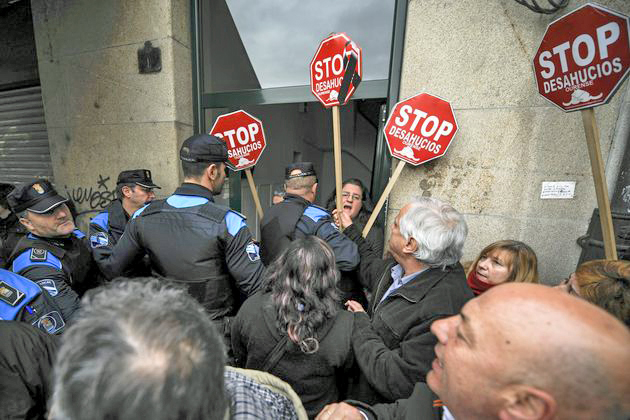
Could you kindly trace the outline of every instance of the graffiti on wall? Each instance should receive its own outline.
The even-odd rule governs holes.
[[[75,222],[80,230],[86,232],[90,219],[106,207],[116,198],[115,183],[110,177],[99,174],[96,181],[96,185],[72,187],[64,186],[64,195],[74,203],[77,213]]]
[[[95,186],[84,187],[82,186],[71,188],[64,186],[66,196],[73,201],[80,213],[90,212],[103,209],[109,205],[116,197],[115,187],[111,190],[108,184],[111,181],[109,176],[105,177],[99,173]]]

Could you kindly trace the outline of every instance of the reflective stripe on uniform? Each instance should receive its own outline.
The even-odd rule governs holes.
[[[40,265],[43,266],[49,266],[57,269],[62,271],[62,264],[60,260],[50,252],[47,252],[46,261],[36,262],[31,260],[30,256],[31,254],[31,247],[21,254],[13,261],[12,270],[15,273],[19,273],[28,267]]]
[[[225,221],[227,226],[228,231],[232,236],[236,236],[239,230],[246,226],[245,220],[242,216],[237,213],[230,210],[226,213],[225,217]]]
[[[305,210],[303,214],[308,217],[315,222],[317,222],[323,218],[329,216],[329,214],[324,210],[318,207],[312,206],[308,206]]]
[[[107,211],[100,213],[91,220],[91,223],[96,225],[103,229],[105,231],[109,230],[108,229],[108,224],[109,214]]]
[[[177,208],[186,208],[206,204],[209,200],[206,198],[197,196],[179,195],[172,195],[165,201],[171,206]]]

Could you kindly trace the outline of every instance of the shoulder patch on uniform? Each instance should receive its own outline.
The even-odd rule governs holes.
[[[146,205],[137,210],[132,216],[132,219],[137,217],[147,208],[149,204],[146,204]]]
[[[98,226],[102,229],[108,231],[109,215],[107,211],[100,213],[91,220],[91,224],[94,224]]]
[[[38,248],[31,248],[30,259],[31,261],[36,262],[43,262],[47,260],[47,257],[48,251],[44,249]]]
[[[77,229],[76,228],[73,232],[74,235],[79,239],[81,239],[85,237],[86,236],[81,230]]]
[[[310,205],[304,210],[304,215],[308,217],[314,221],[314,222],[318,222],[320,220],[325,217],[329,217],[329,215],[327,211],[322,208],[319,207],[314,205]]]
[[[3,281],[0,281],[0,301],[4,302],[11,306],[15,306],[24,298],[25,294],[16,288],[13,287]]]
[[[54,334],[61,330],[61,329],[65,327],[65,323],[61,315],[58,311],[51,311],[41,317],[32,324],[36,327],[50,334]]]
[[[90,242],[91,248],[98,248],[107,246],[109,243],[108,235],[104,232],[98,232],[95,234],[90,236]]]
[[[246,252],[250,261],[254,262],[255,261],[260,260],[259,247],[259,246],[252,241],[246,246]]]
[[[228,232],[233,236],[236,236],[240,229],[247,226],[245,222],[246,218],[239,213],[229,209],[225,216],[225,220]]]
[[[57,296],[58,292],[58,290],[55,282],[51,279],[43,279],[36,282],[41,288],[45,290],[53,297]]]

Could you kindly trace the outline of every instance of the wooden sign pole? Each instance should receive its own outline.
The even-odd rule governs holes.
[[[262,221],[263,216],[263,212],[257,191],[252,174],[250,169],[245,169],[246,177],[255,203],[257,215]]]
[[[338,211],[343,211],[342,198],[342,164],[341,155],[342,151],[341,146],[340,119],[340,115],[339,106],[332,106],[333,126],[333,136],[334,154],[336,197],[336,207]]]
[[[401,173],[406,163],[404,160],[400,160],[394,172],[375,207],[361,235],[365,238],[369,232],[375,221],[388,196]]]
[[[605,255],[606,259],[617,260],[616,244],[607,187],[604,170],[604,166],[600,148],[600,135],[593,108],[589,108],[580,111],[582,116],[583,123],[586,135],[587,144],[593,176],[598,204],[601,227],[605,249]]]

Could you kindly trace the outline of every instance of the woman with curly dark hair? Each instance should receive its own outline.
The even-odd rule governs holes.
[[[347,311],[340,310],[339,292],[337,288],[339,273],[335,266],[335,259],[332,249],[322,240],[313,236],[294,241],[268,268],[266,289],[247,299],[232,323],[231,339],[237,365],[250,369],[267,371],[288,382],[299,395],[310,418],[314,417],[326,404],[343,399],[345,391],[338,386],[347,382],[347,373],[354,361],[351,340],[354,315]]]
[[[343,211],[349,215],[355,225],[362,231],[365,226],[372,213],[373,206],[366,187],[358,178],[351,178],[344,181],[342,185],[342,201]],[[382,239],[384,239],[382,226],[375,224],[370,231],[365,239],[377,254],[382,256],[384,244]],[[336,188],[326,202],[326,209],[332,213],[336,206],[335,200],[336,194]]]

